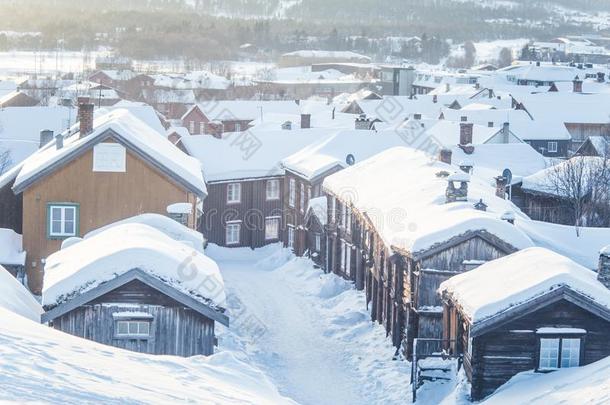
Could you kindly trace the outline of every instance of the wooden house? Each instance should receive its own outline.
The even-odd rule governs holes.
[[[30,96],[23,92],[17,90],[6,95],[0,98],[0,108],[15,107],[31,107],[40,104],[40,101],[35,98]]]
[[[187,151],[201,162],[209,194],[202,205],[203,213],[199,228],[209,241],[221,246],[254,248],[285,240],[285,233],[290,229],[283,220],[283,207],[288,196],[284,176],[285,172],[280,163],[283,159],[326,135],[326,131],[313,129],[260,131],[253,130],[227,134],[220,138],[204,135],[196,135],[182,138],[182,142]]]
[[[429,351],[439,350],[442,337],[442,305],[435,292],[441,282],[482,262],[495,259],[532,245],[531,240],[513,225],[499,219],[501,212],[511,209],[512,204],[495,196],[487,181],[468,176],[457,167],[431,160],[427,154],[402,147],[397,147],[378,154],[371,158],[325,178],[323,188],[328,197],[328,208],[326,269],[355,282],[356,288],[365,290],[372,319],[383,325],[397,347],[403,346],[410,353],[414,337],[434,339]],[[482,198],[488,206],[485,212],[474,207]]]
[[[610,143],[609,141],[610,137],[604,136],[589,136],[583,144],[576,150],[575,155],[578,156],[585,156],[606,157],[610,156]]]
[[[197,223],[197,205],[207,194],[199,162],[180,151],[163,136],[125,109],[117,109],[93,120],[93,105],[82,99],[79,108],[79,125],[66,132],[56,134],[54,142],[50,142],[0,179],[0,184],[12,188],[16,205],[21,207],[22,219],[23,246],[27,253],[26,270],[30,289],[38,295],[41,291],[45,258],[59,249],[63,239],[81,235],[106,224],[144,212],[165,214],[168,206],[175,203],[188,203],[193,207],[188,222],[190,227],[195,228]]]
[[[442,283],[439,290],[443,298],[443,325],[448,344],[445,349],[456,354],[462,354],[465,373],[471,385],[471,400],[478,401],[490,394],[516,374],[528,370],[547,372],[563,368],[577,367],[592,363],[610,355],[610,343],[607,337],[610,333],[610,257],[602,251],[598,275],[567,258],[542,248],[531,248],[485,264],[476,269]]]
[[[47,264],[49,271],[45,276],[43,299],[44,313],[40,320],[58,330],[104,344],[150,354],[186,356],[213,354],[215,343],[215,321],[228,327],[229,320],[223,307],[225,300],[223,282],[216,264],[201,252],[203,242],[199,248],[185,244],[148,225],[133,223],[122,223],[107,228],[48,257]]]

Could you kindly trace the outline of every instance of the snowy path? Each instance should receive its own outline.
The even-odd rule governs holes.
[[[394,350],[386,338],[382,327],[372,325],[365,310],[362,294],[352,290],[348,284],[332,275],[324,275],[312,268],[310,262],[297,258],[279,269],[274,262],[254,264],[260,256],[253,252],[254,257],[240,254],[230,257],[219,249],[208,254],[219,262],[229,296],[229,310],[234,312],[237,307],[246,308],[244,317],[236,320],[227,336],[221,336],[221,348],[233,339],[256,365],[262,369],[275,383],[282,393],[302,404],[322,405],[394,403],[405,403],[408,390],[408,363],[391,360]],[[263,336],[252,336],[251,322],[241,322],[245,318],[256,318],[265,326]],[[384,388],[394,385],[390,393]],[[217,252],[221,257],[214,257]]]

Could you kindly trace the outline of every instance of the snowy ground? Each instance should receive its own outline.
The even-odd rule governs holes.
[[[350,284],[333,275],[324,274],[307,259],[295,258],[275,245],[254,251],[247,249],[226,249],[210,246],[205,252],[218,262],[227,289],[229,310],[233,317],[230,331],[220,332],[220,350],[241,351],[244,360],[249,360],[266,373],[278,387],[281,393],[303,404],[397,404],[410,402],[410,367],[407,361],[392,360],[395,350],[382,327],[371,323],[363,293],[355,291]]]

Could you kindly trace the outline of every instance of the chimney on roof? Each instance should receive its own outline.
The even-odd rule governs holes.
[[[54,135],[53,131],[46,129],[48,130],[44,130],[40,131],[39,148],[43,147],[45,145],[51,141],[53,140]]]
[[[507,178],[503,176],[497,176],[496,178],[495,176],[496,184],[496,193],[495,193],[499,198],[506,199],[506,189],[508,184]]]
[[[92,132],[93,128],[93,124],[94,104],[91,103],[89,97],[78,97],[78,118],[80,126],[79,128],[80,136],[81,138],[87,135]]]
[[[610,246],[607,246],[601,250],[599,259],[597,279],[605,286],[610,289]]]
[[[509,210],[509,211],[504,212],[500,218],[502,220],[506,221],[511,224],[514,224],[515,220],[515,216],[514,212]]]
[[[421,120],[422,116],[422,114],[416,113],[413,115],[413,119],[416,120]]]
[[[355,129],[358,130],[369,130],[371,127],[371,123],[369,118],[367,118],[365,114],[361,114],[355,121]]]
[[[493,89],[488,89],[488,97],[489,99],[493,98],[494,92],[493,94]]]
[[[477,82],[475,84],[475,89],[478,89],[476,90],[480,89],[480,84],[481,83]]]
[[[468,183],[470,180],[470,176],[465,173],[456,173],[447,177],[446,199],[446,203],[461,201],[467,201],[468,189]],[[457,185],[459,182],[459,188]]]
[[[460,119],[461,122],[467,122],[468,120],[467,116],[461,116]]]
[[[446,83],[445,90],[446,88],[446,92],[450,92],[451,88],[451,87],[450,83]]]
[[[307,129],[311,128],[311,114],[301,114],[301,129]]]
[[[58,150],[63,148],[63,134],[59,133],[55,135],[55,139],[56,149]]]
[[[447,164],[451,164],[452,158],[452,149],[442,148],[439,152],[439,161],[440,161]]]
[[[433,103],[437,103],[438,101],[438,97],[435,93],[435,95],[433,95],[432,100]]]
[[[471,145],[473,141],[473,123],[460,122],[460,145]]]
[[[582,93],[582,87],[583,83],[582,80],[580,80],[578,76],[576,76],[573,81],[573,92],[576,93]]]
[[[502,135],[503,143],[509,143],[510,137],[510,126],[509,122],[504,122],[503,125],[502,131]]]
[[[540,61],[537,61],[536,64],[537,67],[540,67]]]
[[[487,211],[487,204],[484,203],[482,199],[480,199],[480,201],[474,204],[474,208],[477,210],[482,211]]]

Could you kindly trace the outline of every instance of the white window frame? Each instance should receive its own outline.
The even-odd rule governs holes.
[[[278,200],[280,197],[280,180],[278,179],[270,179],[266,181],[266,200]]]
[[[334,223],[336,220],[336,215],[335,217],[336,209],[336,199],[332,196],[330,196],[330,203],[329,218],[331,223]]]
[[[539,337],[539,347],[538,370],[553,370],[561,368],[566,368],[579,367],[581,359],[580,356],[582,341],[581,337],[567,336]],[[577,342],[577,344],[574,348],[571,344]],[[570,343],[569,347],[563,345]],[[568,354],[567,358],[564,353]],[[567,364],[563,363],[567,360]]]
[[[305,212],[305,185],[302,183],[300,183],[300,212],[303,213]]]
[[[316,252],[320,252],[321,250],[321,234],[316,232],[314,241],[315,243],[315,250]]]
[[[550,153],[554,153],[558,152],[558,142],[556,141],[548,141],[547,144],[547,151]]]
[[[265,240],[275,240],[279,239],[280,217],[278,216],[275,216],[271,217],[266,217],[265,220]],[[274,225],[273,225],[270,229],[270,224],[276,224]],[[271,230],[274,230],[274,233],[270,233]]]
[[[241,203],[241,183],[229,183],[227,186],[227,203],[230,204],[234,204]]]
[[[192,134],[196,133],[195,132],[195,122],[194,120],[190,120],[189,123],[189,132]]]
[[[294,178],[290,178],[289,181],[289,199],[288,203],[289,207],[293,208],[295,207],[296,197],[296,181]]]
[[[234,128],[235,126],[235,131],[233,131],[238,133],[241,132],[241,123],[235,123]]]
[[[288,248],[294,248],[294,243],[295,229],[294,225],[288,225],[287,228],[287,242]]]
[[[204,122],[200,122],[199,125],[199,134],[205,134],[205,124]]]
[[[149,319],[124,319],[115,321],[115,337],[120,338],[149,338],[151,334],[152,326],[152,321]],[[120,332],[121,326],[126,324],[127,332]],[[136,331],[132,332],[132,326],[135,326],[135,330]],[[143,327],[146,325],[146,328]]]
[[[241,221],[231,221],[227,222],[225,232],[225,241],[227,245],[235,245],[240,243],[241,237]]]
[[[78,235],[79,216],[79,206],[76,204],[72,204],[50,203],[48,206],[48,216],[47,220],[48,232],[48,237],[53,238],[64,238],[76,236]],[[73,212],[72,218],[73,232],[66,232],[66,214],[69,210]],[[60,228],[60,232],[54,232],[53,227],[55,222],[59,222]],[[59,218],[54,218],[53,215],[56,210],[59,210]]]

